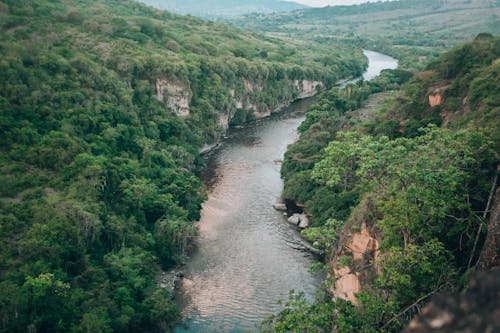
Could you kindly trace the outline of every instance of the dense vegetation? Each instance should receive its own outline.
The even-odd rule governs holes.
[[[217,1],[201,0],[139,0],[142,2],[158,8],[181,14],[187,14],[207,18],[214,19],[237,16],[257,12],[262,13],[285,12],[307,7],[297,3],[285,1],[273,0],[221,0]]]
[[[328,253],[326,269],[332,274],[326,284],[327,290],[335,286],[334,270],[345,266],[360,276],[363,291],[356,295],[357,304],[323,295],[312,305],[306,302],[301,294],[292,294],[283,311],[267,320],[262,327],[263,332],[391,332],[400,330],[404,325],[433,294],[442,290],[461,290],[477,261],[486,229],[488,204],[499,161],[500,134],[498,130],[500,115],[499,66],[500,38],[481,33],[476,39],[445,54],[403,85],[401,92],[395,93],[378,112],[367,116],[351,112],[368,93],[408,79],[406,72],[387,71],[374,82],[348,86],[344,91],[333,89],[322,94],[302,125],[300,140],[289,148],[282,167],[286,198],[306,205],[306,211],[313,216],[313,227],[304,232],[305,236]],[[355,259],[346,247],[350,240],[349,236],[365,227],[380,243],[378,255],[367,254],[361,259]],[[437,91],[441,101],[431,106],[429,98]]]
[[[252,98],[253,103],[274,106],[293,99],[293,80],[303,78],[316,79],[330,85],[343,75],[352,75],[362,70],[362,62],[339,53],[325,55],[318,49],[298,50],[295,45],[221,25],[154,10],[136,2],[123,0],[31,1],[1,0],[0,8],[0,217],[0,332],[141,332],[164,331],[176,321],[178,313],[167,291],[156,288],[154,279],[159,269],[171,267],[183,259],[186,244],[195,231],[191,222],[199,217],[200,206],[205,197],[203,186],[195,174],[203,164],[197,153],[204,142],[215,140],[221,131],[217,121],[222,113],[231,116],[235,110],[229,88],[237,95],[243,90],[243,79],[264,84],[269,88]],[[156,97],[155,84],[160,77],[186,85],[192,95],[190,117],[179,117]]]
[[[261,31],[277,36],[315,40],[321,43],[336,43],[348,41],[399,58],[401,67],[422,69],[429,59],[433,59],[445,50],[471,39],[481,32],[489,32],[496,35],[500,34],[500,5],[496,0],[399,0],[387,2],[375,2],[352,6],[340,6],[305,9],[289,13],[267,14],[252,14],[243,19],[238,18],[232,22],[236,25]]]

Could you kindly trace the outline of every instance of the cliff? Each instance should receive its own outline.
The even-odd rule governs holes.
[[[238,84],[229,86],[226,91],[225,97],[229,102],[224,110],[218,110],[219,115],[215,125],[222,130],[227,129],[233,121],[238,110],[242,110],[246,112],[244,120],[238,120],[236,124],[241,124],[248,120],[263,118],[287,106],[295,100],[312,97],[324,88],[324,83],[320,81],[315,81],[303,79],[287,80],[282,80],[278,82],[271,82],[261,81],[253,82],[245,78],[240,78],[239,86],[244,88],[238,90]],[[182,117],[188,117],[190,114],[190,105],[193,94],[193,92],[187,83],[181,83],[177,79],[161,78],[157,78],[155,84],[156,100],[176,115]],[[261,101],[262,92],[269,89],[280,89],[285,93],[281,96],[277,96],[275,100]],[[279,85],[280,87],[272,86]]]

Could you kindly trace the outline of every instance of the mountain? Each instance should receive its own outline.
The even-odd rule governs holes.
[[[138,0],[144,3],[152,6],[158,8],[181,14],[188,14],[200,17],[213,19],[233,17],[251,13],[263,13],[286,12],[306,8],[307,6],[292,2],[272,0],[251,0],[247,1],[239,0],[222,0],[218,1],[208,0]]]
[[[435,58],[447,49],[471,39],[481,32],[488,32],[496,35],[500,34],[500,2],[493,0],[402,0],[398,1],[370,3],[351,6],[341,6],[305,9],[289,13],[265,14],[252,14],[245,17],[232,20],[232,23],[238,26],[264,32],[274,36],[288,36],[332,44],[347,40],[369,49],[377,50],[400,59],[400,66],[423,69],[428,61]]]

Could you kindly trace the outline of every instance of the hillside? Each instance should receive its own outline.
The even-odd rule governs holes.
[[[307,332],[398,332],[437,292],[462,290],[476,267],[493,267],[497,265],[498,245],[498,199],[494,197],[498,187],[500,97],[499,82],[500,38],[481,33],[475,39],[444,54],[411,79],[403,70],[386,71],[376,81],[347,86],[345,90],[332,89],[322,94],[300,128],[300,140],[288,149],[282,167],[286,200],[303,204],[306,213],[312,217],[312,227],[302,232],[316,246],[327,252],[324,269],[330,274],[325,284],[328,294],[320,296],[314,304],[307,305],[300,294],[292,295],[282,312],[269,318],[262,328],[263,332],[292,331],[297,320]],[[377,112],[358,114],[357,109],[370,93],[395,89],[400,84],[401,91],[393,94]],[[486,328],[490,320],[474,324]]]
[[[0,332],[164,332],[178,320],[178,312],[167,290],[156,288],[155,277],[161,268],[166,269],[185,260],[185,248],[196,231],[191,222],[198,218],[205,191],[197,175],[203,164],[198,152],[204,143],[217,141],[229,124],[238,124],[259,116],[264,116],[299,97],[313,94],[343,77],[362,72],[363,61],[352,57],[353,50],[332,52],[314,46],[298,49],[297,45],[222,25],[152,9],[133,1],[121,0],[31,1],[1,0],[0,8],[0,183]]]
[[[237,0],[223,0],[219,1],[201,0],[138,0],[144,3],[152,6],[156,8],[167,10],[179,14],[189,14],[195,16],[212,19],[228,18],[253,13],[269,13],[286,12],[306,8],[307,6],[292,2],[273,0],[253,0],[249,1]]]
[[[232,23],[239,26],[265,32],[270,35],[314,40],[324,43],[336,43],[340,41],[349,40],[366,48],[389,54],[401,60],[404,68],[416,67],[422,69],[429,59],[433,59],[443,51],[472,38],[482,32],[488,32],[496,35],[500,34],[500,5],[498,1],[492,0],[399,0],[401,1],[370,3],[352,6],[341,6],[305,9],[293,12],[267,15],[255,14],[233,20]]]

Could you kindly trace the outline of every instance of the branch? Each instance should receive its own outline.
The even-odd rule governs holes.
[[[494,178],[487,203],[486,209],[483,213],[483,219],[486,219],[494,193],[496,185],[498,178],[498,174],[496,174]],[[477,245],[482,228],[482,222],[479,226],[476,236],[474,244],[468,264],[467,269],[469,269],[471,265],[472,261]]]
[[[382,327],[382,329],[386,328],[387,326],[395,320],[397,319],[417,305],[424,300],[429,297],[436,293],[439,289],[439,288],[423,296],[418,299],[413,303],[407,307],[401,312],[392,318],[385,324]]]

